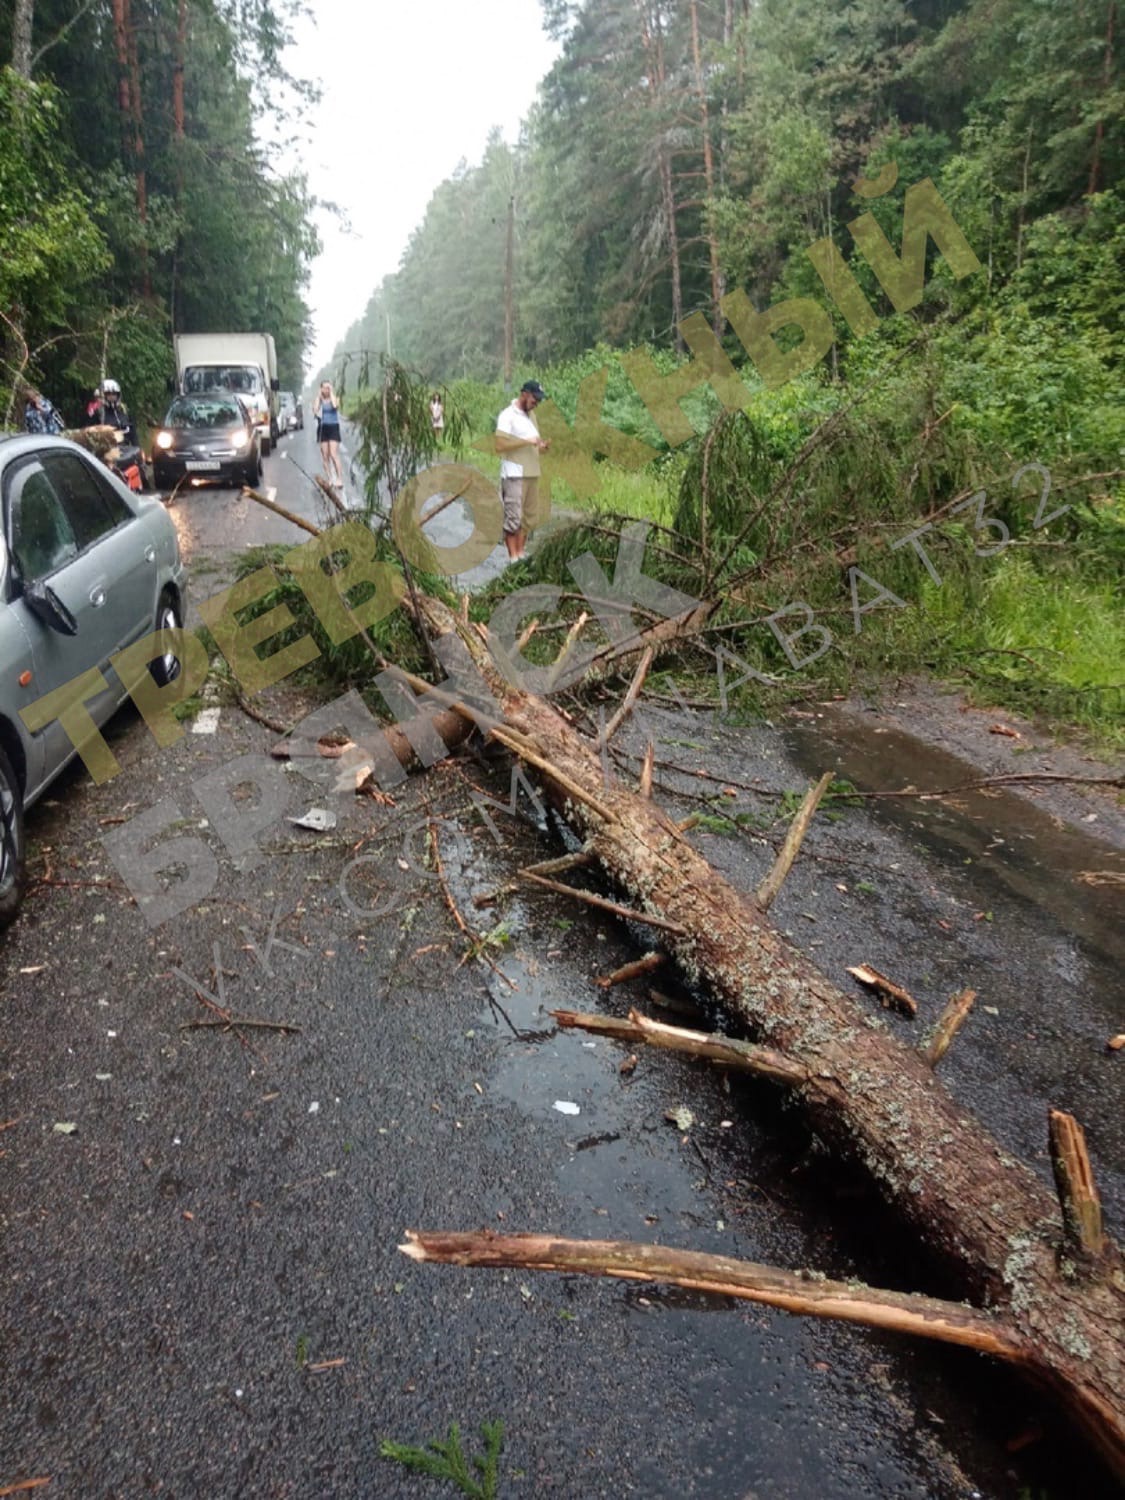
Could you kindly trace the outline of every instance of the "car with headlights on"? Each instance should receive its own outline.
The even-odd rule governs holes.
[[[236,395],[230,391],[216,390],[178,396],[170,405],[161,428],[153,435],[152,462],[155,488],[163,492],[186,480],[205,480],[232,485],[257,487],[261,480],[261,435],[250,408]]]
[[[23,893],[25,858],[23,810],[37,799],[78,751],[57,715],[68,705],[43,701],[86,675],[78,697],[96,725],[104,724],[124,702],[129,690],[112,663],[119,653],[152,634],[183,626],[186,576],[173,523],[160,498],[137,494],[88,452],[68,439],[38,435],[0,436],[0,929],[14,919]],[[133,663],[133,672],[149,674],[162,687],[181,676],[174,638],[161,637],[152,656]]]

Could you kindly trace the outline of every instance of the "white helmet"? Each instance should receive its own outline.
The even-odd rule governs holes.
[[[120,385],[114,379],[107,379],[103,381],[102,389],[103,395],[115,394],[120,395],[121,391]]]

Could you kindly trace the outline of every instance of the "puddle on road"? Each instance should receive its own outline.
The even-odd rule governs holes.
[[[1125,928],[1120,887],[1090,885],[1078,878],[1085,872],[1116,872],[1125,877],[1125,851],[1060,821],[1014,791],[996,788],[962,792],[936,802],[907,798],[870,799],[864,808],[872,817],[915,834],[940,857],[960,863],[972,860],[983,883],[996,882],[1114,964],[1125,967]],[[784,739],[798,763],[809,772],[833,762],[839,774],[863,791],[912,786],[920,791],[937,790],[983,779],[981,771],[957,756],[890,727],[868,725],[828,708],[813,726],[804,724],[787,729]]]

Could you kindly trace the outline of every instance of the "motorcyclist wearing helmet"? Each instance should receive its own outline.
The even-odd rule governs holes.
[[[124,443],[136,445],[137,439],[134,425],[126,407],[121,398],[121,389],[119,383],[112,379],[106,378],[87,409],[86,425],[109,425],[125,433]]]

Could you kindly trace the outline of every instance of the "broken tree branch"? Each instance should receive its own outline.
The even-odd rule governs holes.
[[[646,747],[639,780],[639,794],[642,799],[651,800],[655,751],[653,740],[649,740]]]
[[[562,1029],[580,1029],[591,1033],[606,1034],[631,1044],[642,1043],[704,1059],[726,1067],[763,1076],[793,1086],[816,1084],[809,1071],[776,1051],[737,1039],[668,1025],[651,1019],[634,1010],[630,1011],[628,1020],[562,1010],[550,1012]]]
[[[654,649],[651,645],[646,647],[625,697],[621,704],[610,720],[599,738],[598,749],[606,747],[631,712],[642,688],[655,655]]]
[[[589,619],[589,612],[583,611],[571,626],[561,649],[548,671],[548,690],[550,691],[560,680],[580,635]]]
[[[543,876],[550,876],[563,873],[575,868],[587,867],[594,862],[593,855],[584,849],[573,853],[525,867],[528,873]]]
[[[1028,1364],[1024,1338],[997,1314],[930,1297],[875,1289],[727,1257],[621,1241],[579,1241],[533,1234],[497,1235],[488,1230],[467,1233],[406,1231],[407,1239],[398,1250],[417,1262],[496,1268],[531,1269],[670,1285],[761,1303],[793,1313],[834,1319],[959,1345],[1017,1364]]]
[[[801,806],[791,823],[783,845],[771,870],[759,886],[756,893],[758,902],[763,912],[768,909],[776,897],[796,858],[818,805],[834,778],[834,771],[824,773],[814,787],[809,790]]]
[[[971,1011],[977,992],[969,987],[951,998],[938,1019],[931,1037],[922,1051],[922,1056],[931,1067],[935,1067],[944,1055]]]
[[[232,1016],[229,1020],[197,1020],[181,1024],[180,1031],[199,1029],[231,1029],[238,1028],[267,1030],[290,1034],[300,1034],[301,1027],[287,1023],[280,1023]]]
[[[566,885],[533,873],[529,868],[518,872],[519,878],[532,882],[560,894],[577,900],[627,920],[635,921],[683,936],[686,932],[682,927],[661,917],[632,909],[586,891]]]
[[[654,951],[646,954],[638,960],[625,964],[610,974],[599,978],[596,982],[599,988],[607,990],[615,986],[650,973],[667,963],[666,953]]]
[[[847,972],[864,985],[874,989],[882,998],[884,1006],[893,1005],[903,1013],[913,1018],[917,1015],[917,1003],[909,993],[870,965],[862,964],[847,968]]]
[[[321,529],[312,523],[281,506],[266,497],[250,486],[244,486],[241,493],[244,498],[250,499],[299,528],[314,536],[321,536]]]

